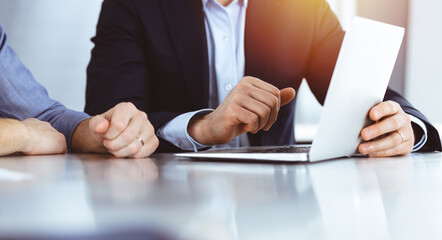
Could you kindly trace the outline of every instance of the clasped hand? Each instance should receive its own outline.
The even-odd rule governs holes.
[[[406,114],[398,103],[391,101],[387,101],[377,105],[370,110],[369,117],[375,123],[365,128],[361,131],[361,136],[364,142],[365,143],[360,144],[358,148],[359,152],[370,157],[385,157],[409,154],[412,150],[414,145],[414,133],[411,124],[410,116]]]
[[[116,106],[105,113],[94,117],[89,122],[89,129],[93,139],[100,145],[104,146],[108,152],[117,157],[133,157],[137,158],[146,157],[153,153],[159,145],[159,141],[155,134],[154,129],[147,117],[146,113],[139,110],[131,103],[121,103]]]

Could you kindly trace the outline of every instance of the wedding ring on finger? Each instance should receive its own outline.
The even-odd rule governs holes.
[[[400,136],[402,140],[400,144],[404,143],[406,140],[404,136],[401,132],[397,131],[395,132],[398,133]]]
[[[144,140],[141,138],[139,137],[135,138],[139,141],[142,146],[143,148],[145,143]]]

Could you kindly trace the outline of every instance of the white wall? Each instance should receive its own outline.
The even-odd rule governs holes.
[[[358,0],[357,12],[358,16],[360,16],[387,23],[403,27],[405,28],[407,33],[408,27],[408,14],[409,0]],[[406,59],[406,47],[408,42],[406,37],[405,37],[398,56],[397,59],[394,70],[391,77],[389,85],[393,90],[397,91],[402,94],[404,94]]]
[[[411,0],[410,5],[409,36],[407,69],[406,94],[407,98],[432,121],[436,123],[442,123],[442,34],[442,0]]]
[[[37,80],[47,88],[51,97],[60,101],[68,107],[77,110],[83,110],[86,78],[86,67],[89,61],[92,44],[89,39],[95,35],[95,27],[97,22],[102,0],[40,0],[36,1],[18,0],[0,0],[0,20],[3,24],[9,37],[9,43],[16,51],[24,63],[32,72]]]

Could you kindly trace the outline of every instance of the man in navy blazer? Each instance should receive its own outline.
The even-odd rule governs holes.
[[[88,70],[85,112],[92,114],[103,112],[122,101],[131,102],[148,114],[160,140],[160,151],[201,150],[217,145],[232,147],[251,145],[288,145],[294,143],[294,90],[299,88],[301,82],[304,77],[321,105],[325,98],[344,35],[338,20],[325,0],[151,0],[105,0],[93,40],[95,44]],[[396,92],[388,89],[385,96],[385,102],[373,107],[369,114],[374,123],[361,131],[364,142],[358,148],[361,153],[371,156],[391,156],[408,154],[412,151],[433,151],[441,149],[440,139],[436,130],[422,114]]]

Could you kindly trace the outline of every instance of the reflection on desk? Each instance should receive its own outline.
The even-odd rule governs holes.
[[[442,153],[428,154],[413,154],[407,157],[375,159],[344,159],[312,164],[275,164],[195,161],[166,154],[158,154],[146,159],[117,159],[102,155],[71,155],[28,157],[18,156],[0,158],[0,169],[30,176],[19,181],[0,181],[0,238],[8,236],[36,236],[41,235],[68,236],[80,233],[90,234],[132,229],[146,229],[179,239],[337,239],[442,239]]]

